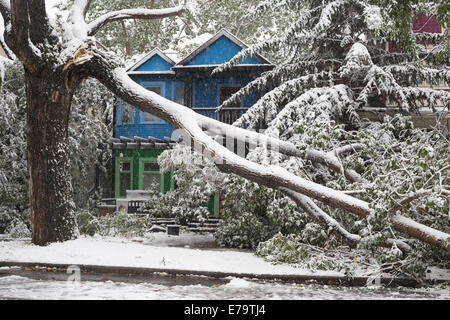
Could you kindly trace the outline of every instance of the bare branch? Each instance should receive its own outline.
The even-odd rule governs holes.
[[[342,240],[347,243],[350,247],[354,248],[359,243],[361,239],[359,235],[351,234],[346,230],[334,219],[321,210],[311,199],[298,193],[297,193],[285,188],[280,188],[280,191],[292,199],[300,208],[304,210],[312,220],[321,225],[325,230],[333,232],[336,235]]]
[[[18,56],[24,65],[30,72],[35,73],[39,72],[41,66],[40,59],[41,53],[32,42],[30,38],[30,30],[31,26],[29,16],[28,0],[11,0],[11,32],[5,40],[10,49]]]
[[[407,253],[411,251],[411,247],[406,243],[403,241],[396,239],[388,239],[383,242],[379,242],[378,245],[378,246],[383,247],[390,248],[394,246],[394,245],[398,247],[403,253]]]
[[[28,2],[29,12],[31,12],[30,17],[30,25],[32,26],[30,29],[30,38],[32,42],[36,45],[39,43],[43,44],[47,41],[51,45],[57,44],[59,40],[57,36],[53,32],[53,28],[49,22],[48,16],[46,10],[45,0],[29,0]]]
[[[108,23],[115,21],[127,19],[160,19],[168,17],[176,16],[184,12],[185,8],[182,6],[177,6],[177,7],[162,9],[148,9],[144,8],[132,9],[127,9],[110,12],[100,17],[89,23],[88,28],[88,35],[91,36],[95,35],[99,30],[101,28]]]
[[[388,212],[392,213],[396,213],[399,210],[405,205],[406,205],[415,200],[429,195],[434,191],[426,189],[425,189],[421,189],[409,196],[403,199],[395,206]]]
[[[338,148],[330,152],[337,156],[335,157],[341,158],[345,157],[353,153],[360,151],[363,147],[363,145],[359,143],[354,143],[352,144],[346,145]]]

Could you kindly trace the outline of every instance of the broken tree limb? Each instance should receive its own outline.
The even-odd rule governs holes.
[[[443,248],[450,252],[450,235],[446,233],[424,225],[417,222],[407,217],[397,214],[395,214],[388,218],[395,230],[399,231],[412,237],[421,240],[430,244],[436,247]]]
[[[286,195],[290,198],[314,221],[323,227],[325,230],[330,231],[335,235],[341,240],[347,243],[350,247],[355,248],[360,241],[361,241],[361,237],[358,235],[352,234],[340,225],[335,219],[328,215],[322,210],[309,198],[305,196],[285,188],[280,188],[280,191]]]
[[[306,151],[307,159],[315,162],[320,163],[326,166],[336,173],[344,175],[349,181],[354,182],[360,182],[362,179],[360,175],[356,171],[344,168],[341,162],[338,157],[333,154],[333,152],[326,152],[315,150],[307,149]]]
[[[353,197],[341,192],[299,177],[278,166],[264,166],[240,157],[218,143],[203,131],[205,122],[211,130],[216,122],[218,127],[226,130],[226,126],[236,129],[237,128],[200,115],[192,110],[162,97],[140,86],[129,77],[124,67],[113,56],[95,49],[94,57],[84,65],[87,73],[101,82],[116,95],[142,111],[151,113],[169,122],[174,129],[182,129],[183,141],[194,141],[193,149],[203,154],[214,163],[221,171],[235,174],[257,183],[276,189],[285,188],[322,202],[333,207],[342,209],[362,217],[367,217],[374,213],[367,202]],[[409,219],[402,219],[402,217],[393,217],[392,222],[395,229],[432,245],[449,250],[446,246],[446,242],[450,239],[450,235],[432,228],[427,227]]]
[[[211,134],[219,136],[225,136],[230,139],[235,139],[243,143],[248,143],[251,149],[257,146],[263,146],[270,150],[278,152],[284,155],[289,156],[304,158],[305,156],[293,143],[274,138],[255,131],[244,129],[226,124],[210,118],[206,119],[200,114],[197,120],[201,125],[202,129]],[[343,174],[350,182],[360,182],[362,179],[360,175],[353,170],[347,169],[343,167],[339,159],[335,154],[345,156],[350,150],[355,151],[362,149],[362,144],[354,144],[346,146],[327,152],[310,149],[306,149],[306,158],[311,161],[323,164],[336,173]]]
[[[330,231],[342,241],[348,244],[351,248],[355,248],[361,241],[361,237],[358,235],[350,233],[344,228],[333,218],[320,209],[310,198],[284,188],[280,188],[280,191],[289,197],[314,221],[323,227],[325,230]],[[404,253],[408,253],[411,249],[411,247],[403,241],[396,239],[387,239],[386,241],[377,243],[379,246],[391,248],[394,244]]]

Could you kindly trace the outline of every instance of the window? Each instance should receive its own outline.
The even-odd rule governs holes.
[[[160,169],[156,159],[151,158],[147,159],[140,159],[140,173],[139,190],[145,190],[153,188],[157,188],[157,190],[161,190],[161,186],[162,176],[160,173]]]
[[[180,86],[182,87],[177,87],[175,88],[174,101],[179,104],[184,105],[184,86]]]
[[[146,122],[162,122],[163,120],[158,117],[151,114],[145,112],[143,121]],[[161,87],[147,87],[146,89],[153,92],[158,93],[156,94],[161,95]]]

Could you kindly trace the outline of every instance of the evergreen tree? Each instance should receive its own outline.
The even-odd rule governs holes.
[[[311,92],[320,92],[332,95],[333,107],[328,111],[341,113],[351,122],[359,119],[354,110],[365,107],[378,107],[390,105],[413,112],[424,106],[433,108],[448,103],[448,92],[418,86],[425,80],[432,86],[444,82],[448,84],[450,76],[447,57],[441,56],[447,45],[442,35],[420,33],[413,34],[416,55],[391,49],[390,44],[395,44],[394,27],[387,25],[379,7],[372,5],[367,1],[350,1],[267,1],[267,4],[280,10],[297,10],[296,17],[282,35],[260,43],[244,50],[228,63],[217,69],[217,73],[239,63],[242,59],[255,53],[270,52],[282,56],[283,62],[248,85],[225,102],[224,106],[234,104],[245,95],[255,91],[265,93],[262,99],[247,112],[235,125],[253,128],[260,126],[266,127],[289,104],[290,109],[308,99],[308,104],[314,103],[314,98],[307,97]],[[436,6],[430,5],[428,15],[436,12]],[[417,6],[417,13],[422,13],[425,6]]]
[[[401,26],[392,25],[377,5],[365,0],[287,1],[268,1],[254,12],[275,8],[282,11],[296,9],[296,17],[282,35],[255,45],[243,51],[229,62],[215,70],[216,74],[235,65],[248,56],[270,52],[282,55],[283,61],[231,97],[223,106],[235,103],[248,93],[259,92],[264,95],[248,112],[235,122],[233,126],[255,129],[266,128],[265,134],[293,143],[303,154],[303,158],[287,157],[261,147],[249,154],[248,159],[265,164],[277,164],[302,177],[337,190],[346,190],[360,199],[369,202],[375,213],[364,218],[351,216],[322,204],[316,205],[289,192],[283,192],[309,213],[313,220],[329,230],[338,223],[351,234],[334,230],[335,234],[352,246],[371,249],[379,263],[397,262],[404,270],[423,272],[427,264],[436,264],[448,269],[449,252],[436,252],[404,238],[391,228],[390,223],[395,215],[411,218],[425,225],[448,232],[450,228],[448,221],[450,195],[448,182],[450,178],[448,129],[447,125],[450,92],[432,88],[439,85],[450,83],[446,34],[415,33],[408,31],[408,41],[402,42],[406,38]],[[410,118],[399,115],[384,118],[381,123],[359,118],[358,110],[371,108],[390,108],[410,115],[425,110],[436,112],[436,126],[425,131],[415,128]],[[416,14],[436,15],[442,2],[427,3],[410,6],[410,14],[402,18],[409,27]],[[393,254],[392,248],[384,251],[378,247],[381,243],[392,243],[392,239],[402,240],[394,246],[410,253],[407,257]],[[399,19],[397,8],[392,6],[387,10],[389,19]],[[397,48],[407,43],[403,52]]]

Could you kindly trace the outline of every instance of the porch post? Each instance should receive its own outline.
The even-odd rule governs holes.
[[[192,75],[188,74],[185,79],[184,82],[184,96],[185,106],[192,108],[193,106],[193,91],[192,93],[193,87],[193,79]]]

